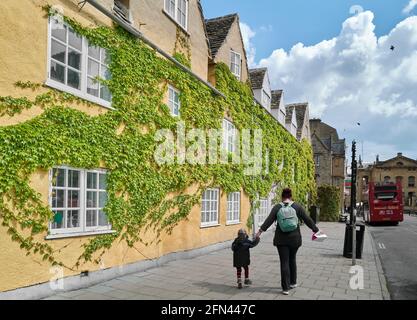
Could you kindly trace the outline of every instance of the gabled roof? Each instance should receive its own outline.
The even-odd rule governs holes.
[[[279,109],[283,93],[283,90],[275,90],[271,91],[271,109]]]
[[[251,69],[249,70],[249,74],[251,85],[253,90],[260,89],[263,87],[263,84],[265,76],[267,72],[267,68],[260,68],[256,69]]]
[[[294,106],[292,105],[287,105],[285,106],[286,110],[286,118],[285,120],[286,124],[292,124],[293,113],[294,111]]]
[[[325,143],[316,133],[315,131],[312,135],[312,139],[314,136],[319,142],[326,150],[330,151],[330,149],[326,141]]]
[[[304,127],[305,123],[305,119],[308,108],[308,103],[307,102],[303,103],[290,104],[287,106],[292,107],[295,109],[297,121],[298,128],[297,129],[297,138],[300,139],[301,139],[302,131]]]
[[[197,2],[199,11],[200,13],[201,19],[203,26],[205,34],[206,41],[208,48],[208,54],[211,59],[211,55],[210,44],[209,39],[207,31],[207,27],[205,21],[204,13],[202,3],[201,5],[201,0],[198,0]]]
[[[410,162],[416,165],[417,165],[417,160],[412,159],[404,156],[402,154],[398,154],[397,156],[387,160],[378,162],[378,165],[384,165],[389,163],[390,162],[396,161],[400,162],[401,161],[405,161]]]
[[[323,122],[319,119],[310,119],[310,127],[312,131],[317,131],[319,135],[323,137],[326,136],[330,136],[332,137],[332,141],[339,141],[340,139],[337,130],[329,125]]]
[[[224,16],[205,20],[206,29],[210,45],[211,54],[213,59],[215,58],[219,50],[223,44],[226,39],[233,24],[238,17],[237,13]]]

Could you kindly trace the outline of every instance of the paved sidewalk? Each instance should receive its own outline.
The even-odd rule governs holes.
[[[324,242],[320,243],[311,241],[311,231],[304,226],[302,227],[303,239],[303,245],[298,254],[298,261],[299,287],[291,291],[289,296],[281,295],[279,259],[276,248],[272,244],[273,233],[269,232],[263,235],[261,242],[257,247],[251,250],[251,256],[252,262],[250,270],[253,285],[240,290],[236,288],[235,271],[232,266],[232,252],[229,248],[193,259],[170,262],[163,266],[138,273],[122,277],[81,290],[57,294],[46,299],[78,299],[87,300],[110,299],[160,300],[210,300],[214,299],[231,300],[374,300],[390,299],[375,246],[368,232],[366,232],[363,259],[357,261],[364,269],[364,290],[351,290],[349,285],[351,260],[342,257],[345,225],[341,223],[320,223],[319,227],[330,237]]]

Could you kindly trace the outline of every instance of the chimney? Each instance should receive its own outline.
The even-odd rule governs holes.
[[[398,153],[397,155],[398,157],[402,157],[403,155],[403,153]]]

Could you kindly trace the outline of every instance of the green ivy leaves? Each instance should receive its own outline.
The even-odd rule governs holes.
[[[83,246],[84,252],[68,268],[73,269],[88,261],[98,263],[101,257],[117,241],[124,241],[131,246],[138,242],[150,243],[156,241],[163,232],[169,233],[182,221],[187,218],[192,208],[200,202],[202,190],[208,186],[220,187],[225,193],[242,190],[253,200],[267,196],[273,185],[280,183],[276,192],[287,186],[293,187],[297,201],[305,202],[307,193],[315,197],[314,165],[311,147],[306,141],[299,143],[263,109],[254,104],[250,87],[238,81],[225,64],[218,64],[216,71],[217,88],[226,95],[226,99],[214,96],[206,86],[182,71],[170,62],[161,58],[152,50],[120,28],[85,28],[75,21],[66,17],[65,21],[78,33],[88,38],[91,43],[109,50],[111,57],[110,70],[113,78],[107,82],[113,97],[112,105],[116,109],[99,116],[92,117],[73,108],[74,104],[91,106],[91,104],[69,94],[50,89],[40,94],[32,101],[24,97],[0,97],[0,116],[6,115],[13,116],[34,106],[45,108],[43,114],[21,124],[0,128],[0,218],[13,240],[19,242],[22,249],[54,265],[63,263],[56,260],[54,251],[49,244],[35,239],[34,235],[46,233],[53,214],[35,190],[29,186],[30,177],[38,170],[48,170],[55,166],[64,165],[81,168],[98,168],[102,162],[109,171],[108,184],[108,201],[105,211],[116,233],[93,238]],[[189,129],[195,127],[203,129],[220,128],[224,113],[229,112],[237,129],[261,129],[263,133],[263,154],[269,154],[269,159],[264,164],[263,174],[259,176],[246,176],[242,165],[182,165],[158,166],[154,159],[154,152],[156,148],[155,133],[157,129],[166,128],[175,130],[178,119],[172,118],[163,102],[168,83],[173,84],[181,93],[181,119]],[[20,81],[15,85],[23,90],[39,90],[43,85]],[[150,228],[156,231],[156,238],[143,240],[142,232]],[[175,52],[175,58],[188,66],[191,57]],[[189,40],[181,38],[176,43],[184,49],[189,48]],[[200,186],[195,194],[187,194],[186,189],[193,184]],[[297,174],[293,182],[292,170],[295,166]],[[283,158],[286,164],[280,169]],[[165,198],[170,194],[175,196],[169,199]],[[123,131],[117,132],[122,125]]]

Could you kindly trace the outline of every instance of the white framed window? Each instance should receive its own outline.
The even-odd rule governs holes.
[[[89,101],[111,109],[111,94],[107,86],[102,83],[98,83],[97,78],[106,80],[110,80],[111,76],[109,69],[110,60],[110,56],[106,49],[100,48],[90,45],[87,39],[78,35],[67,25],[55,17],[50,17],[48,27],[48,48],[47,75],[46,85],[69,93]]]
[[[240,54],[231,50],[231,63],[230,67],[232,74],[234,74],[240,81],[241,77],[241,67],[242,63],[241,56]]]
[[[227,224],[236,224],[240,223],[240,205],[241,193],[239,192],[236,192],[228,194],[227,203]]]
[[[233,154],[236,150],[236,138],[237,140],[236,133],[236,128],[234,124],[226,119],[223,119],[223,126],[222,124],[223,130],[223,148],[229,152]]]
[[[181,103],[179,98],[180,94],[180,92],[176,89],[170,85],[168,87],[168,105],[173,116],[178,116],[180,115],[180,111]]]
[[[87,92],[88,94],[107,101],[111,101],[111,95],[109,90],[107,86],[99,83],[95,79],[99,77],[106,80],[110,80],[110,72],[108,68],[109,62],[109,57],[107,51],[104,49],[97,47],[88,46],[88,57],[87,80]]]
[[[203,192],[202,198],[201,217],[201,226],[204,227],[215,226],[219,224],[219,189],[208,189]]]
[[[187,30],[188,28],[188,0],[165,0],[164,11],[177,23],[184,29]]]
[[[101,231],[111,231],[111,226],[104,211],[107,201],[107,174],[105,170],[90,170],[78,169],[67,167],[57,167],[50,170],[50,197],[49,201],[51,209],[54,215],[52,220],[49,225],[50,235],[66,235],[70,236],[74,234],[88,234]]]
[[[261,198],[260,200],[259,198],[259,205],[257,219],[258,226],[261,226],[264,222],[268,216],[268,199]]]
[[[122,19],[126,22],[130,24],[132,24],[133,20],[130,8],[130,1],[128,0],[114,0],[113,9],[113,11],[116,15],[117,16]]]

